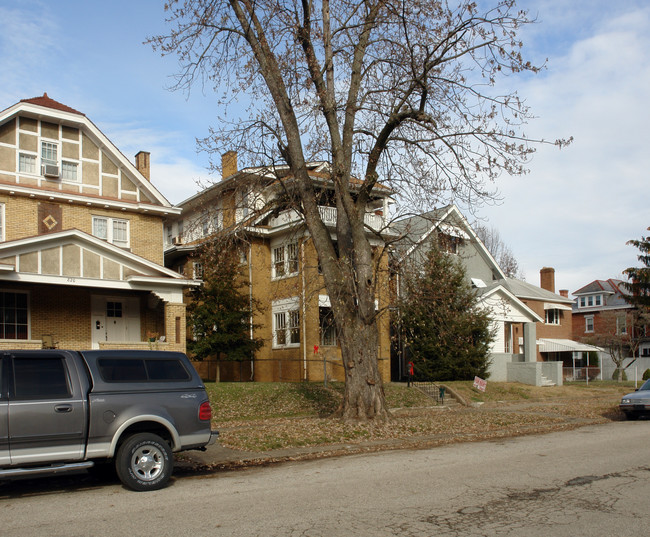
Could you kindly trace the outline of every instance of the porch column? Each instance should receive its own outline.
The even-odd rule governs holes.
[[[524,355],[524,362],[536,362],[537,360],[536,331],[536,327],[535,323],[524,323],[523,326]]]
[[[168,343],[168,349],[175,351],[186,352],[186,305],[183,303],[170,303],[166,302],[164,305],[165,329],[166,342]]]

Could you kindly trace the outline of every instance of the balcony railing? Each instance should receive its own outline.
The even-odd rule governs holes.
[[[302,221],[302,215],[294,210],[286,210],[270,220],[270,225],[272,228],[279,227]],[[335,226],[337,221],[337,208],[326,206],[319,206],[319,212],[325,226]],[[372,229],[376,231],[381,230],[384,226],[383,216],[368,212],[364,216],[364,223]]]

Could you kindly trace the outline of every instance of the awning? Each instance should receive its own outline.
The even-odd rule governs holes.
[[[572,340],[564,339],[553,339],[539,338],[537,341],[540,353],[559,352],[571,352],[576,351],[589,352],[596,351],[594,352],[604,351],[601,348],[583,343],[576,342]]]
[[[544,309],[547,310],[557,309],[558,310],[572,311],[572,307],[565,304],[553,303],[546,303],[545,301],[544,305]]]

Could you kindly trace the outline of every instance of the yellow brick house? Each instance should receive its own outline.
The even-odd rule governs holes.
[[[148,348],[153,346],[168,350],[185,350],[185,310],[182,291],[192,283],[163,266],[163,218],[179,213],[150,182],[150,154],[140,151],[132,164],[84,114],[45,95],[23,100],[0,112],[0,348]]]
[[[236,234],[239,238],[241,274],[250,284],[249,293],[263,309],[253,317],[254,337],[264,340],[264,345],[248,363],[235,365],[224,362],[220,364],[220,378],[224,380],[287,381],[322,381],[326,374],[328,379],[344,380],[344,372],[328,294],[319,271],[318,256],[301,214],[283,199],[292,181],[287,166],[237,169],[237,153],[230,151],[222,156],[222,180],[179,204],[183,211],[180,216],[171,215],[166,219],[165,244],[165,265],[190,277],[200,277],[202,270],[197,251],[202,242],[214,234]],[[383,283],[377,286],[376,301],[379,314],[379,349],[380,370],[384,380],[390,380],[390,331],[388,313],[388,260],[383,251],[385,233],[388,233],[388,208],[392,191],[380,185],[366,208],[365,219],[372,246],[381,257],[379,278]],[[335,238],[337,213],[332,200],[333,187],[329,178],[329,164],[322,162],[309,163],[310,174],[320,198],[321,216]]]

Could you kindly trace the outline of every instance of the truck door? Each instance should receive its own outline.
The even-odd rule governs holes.
[[[0,466],[6,465],[10,464],[8,436],[8,407],[7,386],[5,380],[6,376],[4,367],[8,365],[8,360],[3,360],[3,356],[0,354]]]
[[[69,461],[83,458],[86,407],[76,371],[71,359],[62,353],[37,353],[21,352],[11,356],[12,364],[12,378],[9,384],[8,411],[8,430],[10,441],[11,465],[19,465],[46,460],[51,461]]]

